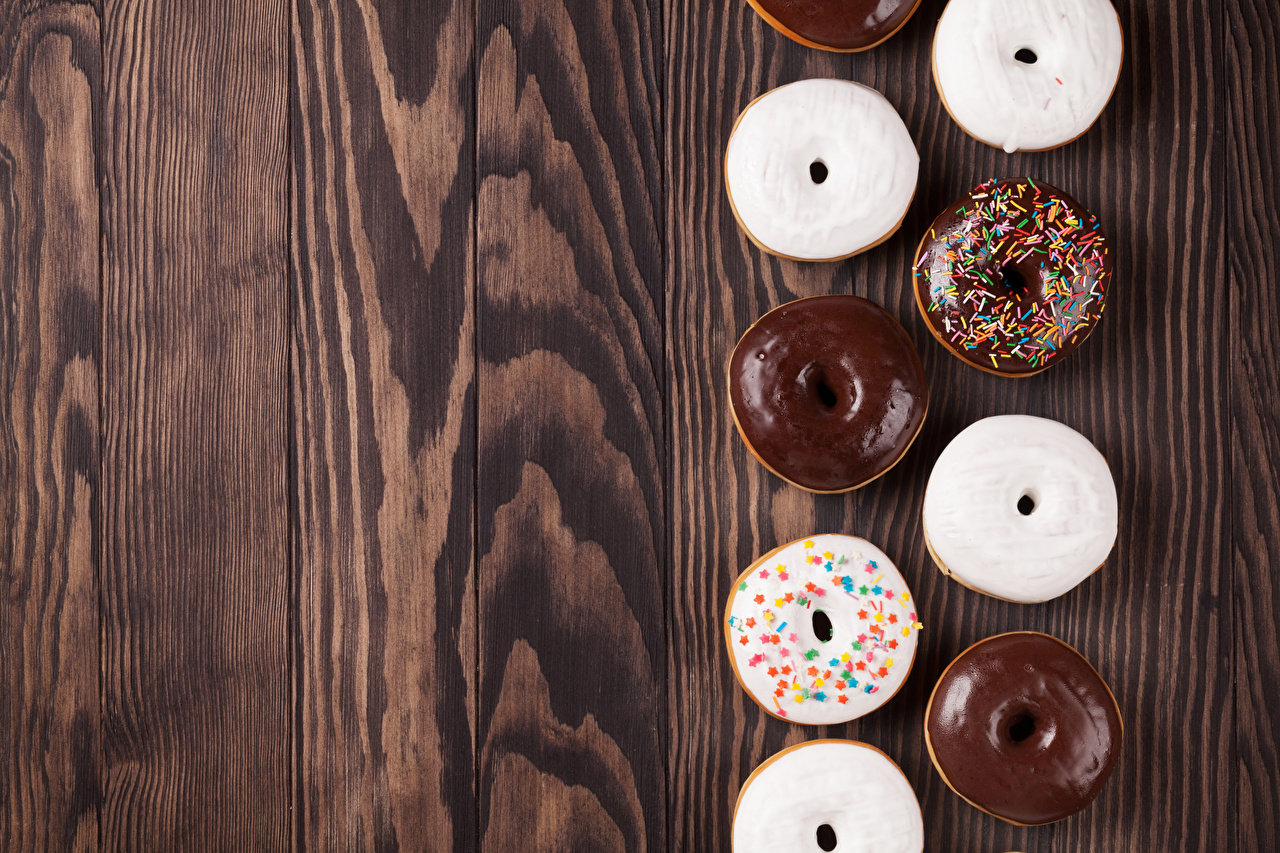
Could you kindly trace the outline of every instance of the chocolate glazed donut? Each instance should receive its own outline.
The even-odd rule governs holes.
[[[1069,195],[1045,183],[1027,178],[1011,178],[983,183],[953,203],[936,220],[920,241],[912,271],[917,305],[935,338],[961,360],[986,372],[1013,377],[1026,377],[1043,371],[1078,348],[1100,322],[1114,265],[1108,243],[1098,220]]]
[[[807,46],[839,52],[856,52],[874,47],[896,33],[914,13],[921,0],[748,0],[765,21],[788,37]]]
[[[1090,664],[1072,648],[1058,639],[1035,632],[1014,632],[991,637],[972,646],[953,661],[935,687],[926,712],[925,735],[931,759],[948,786],[975,807],[1014,825],[1038,825],[1058,821],[1086,807],[1104,786],[1120,754],[1123,726],[1113,694]]]
[[[918,354],[903,328],[880,306],[854,295],[808,297],[769,311],[742,336],[731,357],[728,377],[732,415],[741,437],[758,460],[777,475],[803,489],[823,493],[848,491],[862,486],[889,470],[905,453],[922,426],[927,408],[927,381]]]

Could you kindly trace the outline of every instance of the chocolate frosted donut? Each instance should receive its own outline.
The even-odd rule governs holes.
[[[1014,825],[1038,825],[1058,821],[1086,807],[1104,786],[1121,752],[1122,723],[1114,697],[1101,677],[1079,653],[1062,641],[1040,633],[1016,631],[982,640],[956,658],[939,679],[926,710],[925,735],[931,759],[946,783],[970,804]]]
[[[937,218],[919,245],[913,270],[917,306],[936,338],[962,361],[989,372],[1016,377],[1039,373],[1075,350],[1100,321],[1112,273],[1112,257],[1098,220],[1068,195],[1040,181],[1024,177],[985,182],[953,203]]]
[[[772,472],[803,489],[816,492],[840,492],[858,488],[883,474],[902,457],[921,428],[927,409],[927,382],[918,354],[902,327],[881,306],[853,295],[835,295],[799,299],[768,312],[742,336],[731,357],[728,376],[732,414],[739,432],[751,453]]]
[[[807,46],[841,52],[856,52],[874,47],[891,36],[907,22],[919,4],[920,0],[748,0],[766,22],[788,37]]]

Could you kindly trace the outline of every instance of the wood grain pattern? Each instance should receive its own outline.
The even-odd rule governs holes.
[[[945,114],[930,82],[929,45],[942,2],[926,3],[897,37],[845,67],[789,43],[753,19],[745,4],[667,2],[667,76],[671,453],[673,466],[671,654],[676,693],[670,747],[672,849],[727,849],[732,799],[749,770],[781,747],[813,736],[850,736],[880,746],[900,763],[923,801],[928,850],[1227,850],[1235,842],[1229,812],[1234,743],[1222,722],[1231,716],[1231,671],[1216,664],[1231,645],[1230,610],[1216,605],[1227,593],[1226,337],[1221,326],[1203,318],[1225,316],[1222,243],[1221,160],[1211,95],[1222,85],[1218,16],[1141,2],[1118,7],[1127,32],[1127,65],[1112,103],[1096,127],[1080,141],[1055,152],[1010,156],[969,139]],[[723,368],[737,335],[763,311],[801,295],[844,290],[846,283],[899,316],[920,349],[931,383],[931,413],[912,451],[887,477],[846,499],[794,495],[751,461],[733,434],[723,388]],[[1070,361],[1036,378],[1012,382],[968,369],[933,342],[913,306],[908,269],[920,233],[945,204],[984,178],[1028,173],[1067,189],[1098,213],[1121,252],[1113,297],[1101,329]],[[719,613],[706,600],[723,600],[732,579],[757,553],[813,530],[865,534],[897,560],[922,607],[925,634],[910,682],[885,710],[847,726],[810,730],[768,719],[743,696],[716,651]],[[921,735],[925,700],[945,664],[972,641],[1012,628],[1047,631],[1077,646],[1114,685],[1126,719],[1126,752],[1114,778],[1088,812],[1053,827],[1017,830],[970,808],[949,792],[930,766]],[[1092,439],[1110,460],[1120,488],[1122,540],[1103,572],[1070,595],[1046,605],[1023,607],[986,598],[947,581],[932,564],[921,537],[919,509],[931,465],[951,437],[974,419],[1007,412],[1038,414],[1066,422]],[[759,255],[726,212],[719,158],[735,115],[752,97],[776,85],[819,73],[848,77],[881,89],[901,112],[923,156],[918,193],[900,232],[879,248],[837,267],[788,263]],[[1171,44],[1196,70],[1169,69],[1162,58]],[[1136,409],[1169,416],[1133,418]]]
[[[478,6],[477,194],[478,402],[477,628],[479,641],[479,827],[484,850],[664,850],[666,829],[661,727],[665,713],[662,572],[664,530],[661,265],[657,6],[623,0],[564,4],[489,2]]]
[[[293,39],[293,468],[295,605],[295,847],[304,850],[474,850],[475,844],[473,761],[475,649],[474,625],[462,625],[463,606],[471,601],[475,439],[473,215],[474,179],[472,5],[464,0],[425,6],[406,0],[309,0],[295,4]]]
[[[1238,765],[1236,795],[1239,851],[1274,849],[1280,841],[1280,673],[1280,549],[1276,535],[1280,525],[1280,417],[1275,400],[1280,399],[1280,295],[1280,266],[1275,255],[1280,227],[1280,155],[1275,142],[1280,130],[1280,98],[1271,82],[1280,79],[1280,12],[1273,3],[1250,0],[1228,0],[1224,6],[1227,19],[1237,22],[1228,29],[1225,47],[1226,79],[1226,189],[1230,287],[1232,503],[1234,666],[1237,687],[1235,725]]]
[[[99,405],[97,120],[101,97],[99,19],[93,7],[59,3],[6,8],[0,18],[0,753],[0,848],[7,851],[94,850],[98,844],[100,749],[97,559],[100,484],[98,460]]]
[[[1280,473],[1280,276],[1275,255],[1280,203],[1280,14],[1269,0],[1115,0],[1125,32],[1125,66],[1111,104],[1085,137],[1057,151],[1010,155],[971,140],[945,113],[931,81],[928,50],[945,0],[926,0],[898,35],[863,55],[811,51],[774,32],[741,0],[233,0],[219,5],[136,0],[0,0],[0,750],[0,849],[727,851],[739,785],[769,755],[808,738],[853,737],[879,746],[901,765],[923,804],[928,851],[1268,851],[1280,845]],[[723,370],[738,335],[769,308],[825,292],[867,295],[900,319],[920,350],[932,386],[929,419],[903,462],[854,494],[815,497],[770,476],[742,447],[728,410]],[[1066,189],[1099,216],[1116,250],[1117,272],[1104,321],[1078,353],[1044,374],[1015,382],[970,369],[936,345],[916,311],[908,275],[917,238],[944,205],[982,179],[1027,173]],[[910,680],[886,708],[848,726],[796,728],[761,712],[732,678],[719,619],[732,579],[762,551],[817,530],[864,534],[897,560],[927,625]],[[1088,811],[1048,828],[1013,828],[962,803],[931,768],[921,730],[926,699],[944,665],[975,639],[1017,628],[1044,631],[1078,647],[1112,685],[1127,724],[1117,773]],[[933,461],[972,420],[1005,412],[1051,416],[1090,437],[1110,461],[1120,493],[1120,542],[1101,572],[1061,599],[1030,607],[995,601],[946,580],[927,555],[918,514]],[[736,225],[723,188],[722,155],[738,111],[772,86],[817,75],[853,79],[881,90],[900,111],[921,153],[920,187],[900,231],[873,251],[837,264],[794,263],[761,254]]]
[[[152,0],[106,0],[103,21],[103,560],[103,847],[118,849],[278,850],[288,843],[287,454],[287,7],[283,2],[169,3]]]

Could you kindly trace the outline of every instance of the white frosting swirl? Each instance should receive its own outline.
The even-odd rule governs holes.
[[[920,853],[923,849],[923,820],[917,797],[897,765],[877,749],[854,741],[821,740],[799,745],[770,758],[743,787],[734,813],[733,853],[787,853],[819,850],[818,829],[825,825],[837,851],[876,853]]]
[[[975,590],[1010,601],[1028,603],[1046,601],[1070,591],[1103,564],[1115,541],[1118,527],[1118,502],[1114,481],[1104,457],[1083,435],[1056,421],[1021,414],[981,419],[957,435],[940,456],[930,476],[923,506],[924,531],[929,546],[943,570]]]
[[[920,158],[906,128],[893,106],[878,91],[854,82],[831,79],[809,79],[779,87],[758,98],[744,110],[730,138],[725,159],[726,184],[737,218],[755,242],[771,253],[804,260],[833,260],[868,249],[895,231],[906,212],[915,191]]]
[[[937,26],[933,48],[933,70],[938,89],[951,115],[971,136],[1007,151],[1048,149],[1062,145],[1084,133],[1103,111],[1117,82],[1122,60],[1122,32],[1115,9],[1108,0],[950,0]],[[1034,62],[1019,61],[1020,50],[1025,60],[1034,54]]]

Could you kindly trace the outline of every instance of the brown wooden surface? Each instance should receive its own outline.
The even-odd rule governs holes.
[[[101,503],[98,456],[100,383],[97,146],[101,90],[99,20],[93,7],[54,4],[34,9],[5,8],[0,19],[0,755],[0,850],[83,850],[96,847],[99,828],[100,716],[98,651],[97,526]]]
[[[472,8],[462,0],[421,8],[416,2],[311,2],[295,4],[292,27],[291,117],[292,121],[292,472],[294,801],[294,846],[311,850],[472,849],[475,835],[471,731],[474,682],[474,626],[462,624],[472,598],[472,527],[475,425],[473,257]]]
[[[740,0],[280,0],[215,4],[30,0],[0,5],[0,748],[0,850],[727,850],[738,786],[771,753],[808,738],[850,736],[876,744],[901,765],[923,803],[928,851],[1255,851],[1280,845],[1280,587],[1278,266],[1280,15],[1269,0],[1118,0],[1127,53],[1119,87],[1098,125],[1061,150],[1010,156],[967,138],[944,112],[930,82],[928,48],[944,0],[927,0],[898,35],[865,55],[823,54],[778,36]],[[899,317],[919,347],[931,381],[931,412],[913,449],[888,476],[850,496],[815,496],[787,486],[752,460],[732,430],[722,373],[734,341],[758,315],[792,298],[829,292],[867,295]],[[1063,186],[1101,217],[1119,262],[1106,318],[1086,345],[1058,368],[1017,383],[967,368],[932,341],[912,302],[907,272],[918,236],[945,203],[981,179],[1022,173]],[[764,715],[734,682],[719,632],[729,582],[761,551],[814,531],[856,532],[884,547],[910,580],[927,628],[910,681],[885,709],[847,726],[802,729]],[[1053,827],[1012,828],[962,803],[930,768],[921,732],[925,699],[945,664],[974,639],[1010,629],[1044,630],[1077,646],[1112,684],[1127,724],[1121,765],[1093,807]],[[957,431],[982,416],[1013,412],[1051,416],[1083,432],[1108,456],[1119,487],[1121,539],[1103,570],[1070,594],[1040,606],[999,603],[944,579],[920,539],[919,508],[931,465]],[[769,87],[824,74],[875,85],[899,109],[921,153],[920,188],[900,231],[879,248],[841,264],[801,264],[763,256],[736,226],[723,191],[721,157],[737,112]]]
[[[103,12],[102,241],[102,344],[101,675],[102,709],[101,845],[106,849],[272,849],[288,843],[289,715],[287,494],[288,377],[286,60],[287,4],[244,0],[199,6],[155,0],[107,0]]]
[[[1280,682],[1280,522],[1280,295],[1280,260],[1277,256],[1277,235],[1280,229],[1280,95],[1269,81],[1280,80],[1280,8],[1267,0],[1227,0],[1226,16],[1235,23],[1227,30],[1225,69],[1228,82],[1226,104],[1227,218],[1231,356],[1232,550],[1235,681],[1237,685],[1235,727],[1237,765],[1235,790],[1239,851],[1274,849],[1280,842]]]

